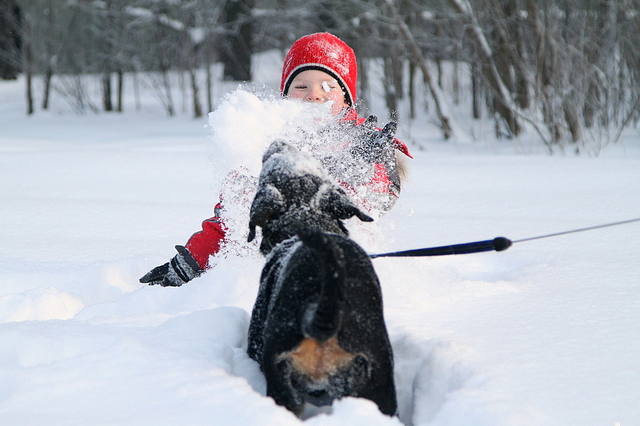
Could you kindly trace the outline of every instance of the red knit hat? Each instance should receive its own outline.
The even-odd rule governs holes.
[[[357,99],[357,63],[355,53],[344,41],[330,33],[316,33],[304,36],[293,43],[284,60],[280,88],[281,94],[285,96],[291,83],[297,74],[303,71],[313,69],[324,71],[338,81],[345,94],[345,102],[352,107]]]

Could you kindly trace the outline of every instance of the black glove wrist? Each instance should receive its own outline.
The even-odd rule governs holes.
[[[176,287],[180,286],[196,277],[200,275],[203,271],[197,262],[185,247],[178,245],[175,247],[178,252],[170,261],[153,269],[138,280],[142,283],[151,285],[172,286]]]

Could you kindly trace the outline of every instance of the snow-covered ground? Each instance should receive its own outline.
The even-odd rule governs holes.
[[[225,159],[215,156],[207,123],[182,117],[167,119],[158,111],[78,116],[53,112],[24,118],[20,84],[1,82],[0,91],[0,425],[200,425],[298,425],[300,420],[264,396],[265,383],[255,363],[245,355],[248,318],[255,297],[262,260],[259,256],[226,259],[208,273],[179,288],[147,287],[137,280],[152,267],[167,261],[210,213],[218,192],[215,170]],[[518,244],[505,252],[434,258],[373,260],[383,287],[386,318],[395,354],[401,422],[416,425],[640,425],[640,261],[640,223]],[[409,161],[410,177],[394,210],[373,225],[354,226],[356,239],[371,252],[457,243],[503,236],[516,239],[640,216],[640,134],[630,129],[620,145],[608,148],[599,158],[543,155],[542,150],[513,142],[474,143],[436,142],[438,134],[427,125],[409,124],[414,160]],[[334,403],[333,414],[321,414],[304,422],[311,425],[355,425],[398,424],[398,420],[381,416],[371,401],[347,399]],[[260,121],[244,121],[247,132]]]

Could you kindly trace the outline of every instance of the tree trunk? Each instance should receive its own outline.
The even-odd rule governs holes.
[[[456,106],[460,103],[460,99],[459,76],[459,66],[457,58],[453,62],[452,88],[453,94],[453,101]]]
[[[599,101],[598,89],[595,84],[589,82],[585,100],[583,111],[583,115],[585,127],[590,128],[592,127],[595,113],[595,109],[594,105]]]
[[[199,97],[199,90],[196,73],[194,69],[190,69],[189,72],[191,84],[193,104],[193,110],[194,118],[198,118],[202,117],[203,113],[202,114],[202,109]]]
[[[530,95],[532,83],[528,80],[527,76],[529,72],[527,64],[528,55],[524,40],[524,31],[527,25],[521,15],[520,11],[516,9],[513,14],[514,15],[513,22],[509,27],[514,38],[514,42],[515,46],[512,50],[512,56],[516,64],[515,81],[515,100],[517,104],[521,109],[525,110],[529,108],[531,104],[531,99]]]
[[[116,73],[117,79],[117,104],[116,111],[119,112],[123,112],[123,84],[124,78],[122,69],[118,69]]]
[[[33,89],[32,86],[32,59],[31,42],[25,36],[25,43],[24,50],[25,48],[24,68],[26,87],[26,95],[27,115],[32,115],[34,112]]]
[[[359,93],[358,97],[360,104],[368,105],[369,89],[369,79],[367,63],[365,59],[361,56],[357,57],[358,72],[358,78],[360,85],[358,92]]]
[[[563,104],[563,109],[565,121],[567,124],[572,138],[572,142],[576,143],[582,139],[582,133],[580,121],[575,107],[577,106],[566,100]]]
[[[48,110],[49,106],[50,91],[51,83],[53,72],[51,66],[47,66],[44,77],[44,82],[42,106],[42,110]]]
[[[111,74],[108,72],[104,72],[102,78],[102,98],[103,110],[108,112],[113,111],[112,97]]]
[[[550,136],[549,144],[558,144],[562,139],[562,130],[561,121],[565,113],[557,101],[554,85],[555,80],[561,77],[555,72],[558,68],[558,54],[557,49],[548,27],[550,25],[546,20],[544,24],[541,20],[536,0],[527,0],[527,16],[536,39],[537,73],[538,98],[542,104],[542,116]]]
[[[251,16],[254,0],[230,0],[225,2],[223,14],[226,28],[221,54],[221,58],[224,67],[223,72],[223,80],[246,81],[251,80],[252,27]]]
[[[388,111],[390,120],[397,120],[397,115],[398,111],[396,87],[394,83],[394,76],[393,63],[391,58],[385,56],[384,60],[384,81],[383,85],[384,89],[385,101]]]
[[[527,16],[530,21],[536,40],[536,82],[538,94],[538,98],[541,99],[543,120],[549,131],[551,139],[551,143],[556,144],[561,138],[561,132],[555,119],[556,115],[551,100],[551,93],[552,69],[554,65],[554,58],[553,45],[550,41],[546,31],[540,20],[538,6],[536,0],[527,0]]]
[[[207,111],[209,112],[213,111],[213,86],[212,81],[211,64],[207,55],[207,60],[205,65],[206,67],[206,89]]]
[[[523,72],[518,72],[516,75],[516,101],[520,108],[527,110],[530,107],[531,103],[529,91],[529,84]]]
[[[477,74],[477,65],[473,62],[471,65],[471,70],[470,74],[471,78],[472,100],[472,115],[474,119],[481,119],[480,100],[480,95]]]
[[[403,59],[395,50],[391,58],[391,62],[393,74],[393,81],[396,95],[397,99],[403,99],[404,95],[404,87],[403,80],[404,82],[403,73]]]
[[[25,15],[23,24],[22,35],[24,55],[23,62],[23,71],[25,75],[26,93],[26,111],[27,115],[32,115],[34,112],[33,89],[32,84],[32,34],[29,16]]]
[[[515,58],[512,54],[512,37],[507,31],[506,25],[499,20],[506,20],[513,19],[512,12],[512,0],[503,0],[497,8],[502,10],[496,11],[498,15],[498,22],[496,22],[494,28],[490,33],[489,37],[493,42],[493,46],[495,46],[495,53],[493,56],[498,73],[505,85],[511,94],[515,93],[514,73],[512,73]]]
[[[48,110],[49,104],[51,81],[53,73],[53,64],[54,56],[51,37],[46,37],[45,43],[46,57],[46,67],[44,79],[44,85],[42,105],[42,110]],[[47,15],[47,31],[49,34],[53,33],[54,25],[54,12],[53,1],[49,0],[47,7],[48,14]]]
[[[170,82],[167,69],[164,68],[161,70],[162,74],[162,81],[165,94],[165,105],[167,112],[169,116],[175,116],[175,110],[173,102],[172,94],[171,89]]]
[[[415,103],[415,79],[416,67],[414,62],[410,60],[409,65],[409,85],[408,89],[409,93],[410,117],[412,120],[416,118]]]
[[[113,0],[104,0],[104,7],[106,11],[106,17],[99,18],[100,21],[104,21],[104,26],[100,40],[103,49],[101,53],[102,55],[102,102],[103,110],[107,112],[113,111],[112,88],[111,76],[113,68],[114,47],[113,42],[114,24],[112,12],[113,8]]]
[[[396,26],[407,43],[412,59],[420,68],[422,72],[424,81],[429,89],[436,108],[436,112],[440,123],[444,139],[448,139],[452,135],[452,131],[448,118],[443,112],[441,105],[439,91],[434,85],[425,60],[419,47],[409,28],[400,16],[393,2],[389,0],[387,2],[392,13]]]
[[[179,81],[180,91],[182,95],[181,98],[182,99],[181,110],[182,113],[186,113],[188,109],[189,100],[189,96],[187,88],[187,80],[185,76],[186,71],[180,71],[178,75],[179,75]]]
[[[141,109],[140,93],[139,88],[139,79],[138,72],[134,70],[133,75],[134,96],[134,100],[135,106],[136,111],[140,111]]]
[[[443,76],[442,61],[440,53],[436,53],[435,58],[436,67],[437,73],[437,84],[440,90],[443,90]],[[436,37],[441,38],[442,36],[442,28],[440,24],[436,23]]]
[[[516,116],[516,107],[512,99],[509,91],[497,68],[496,62],[490,49],[489,44],[481,29],[474,13],[470,5],[467,0],[449,0],[449,2],[456,11],[468,19],[471,24],[469,28],[469,34],[474,41],[477,47],[476,52],[479,54],[482,66],[482,72],[494,93],[494,97],[496,101],[496,112],[501,116],[508,128],[511,135],[516,136],[520,133],[521,129]]]
[[[9,80],[16,80],[20,70],[20,65],[23,59],[21,56],[25,54],[21,51],[22,35],[20,30],[21,24],[21,10],[14,0],[3,0],[0,4],[0,79]]]

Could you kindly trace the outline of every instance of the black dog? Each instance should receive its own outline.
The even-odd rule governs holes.
[[[256,225],[262,228],[261,252],[269,254],[262,272],[259,292],[253,309],[249,332],[248,355],[259,363],[267,381],[267,396],[299,415],[307,402],[317,406],[328,405],[335,399],[347,396],[362,397],[374,401],[383,413],[394,416],[397,407],[393,374],[393,357],[383,317],[381,292],[379,282],[368,256],[356,243],[349,239],[342,220],[355,216],[365,221],[373,220],[355,206],[341,189],[330,181],[309,158],[285,143],[275,142],[264,156],[258,191],[251,207],[250,239],[254,238]]]

